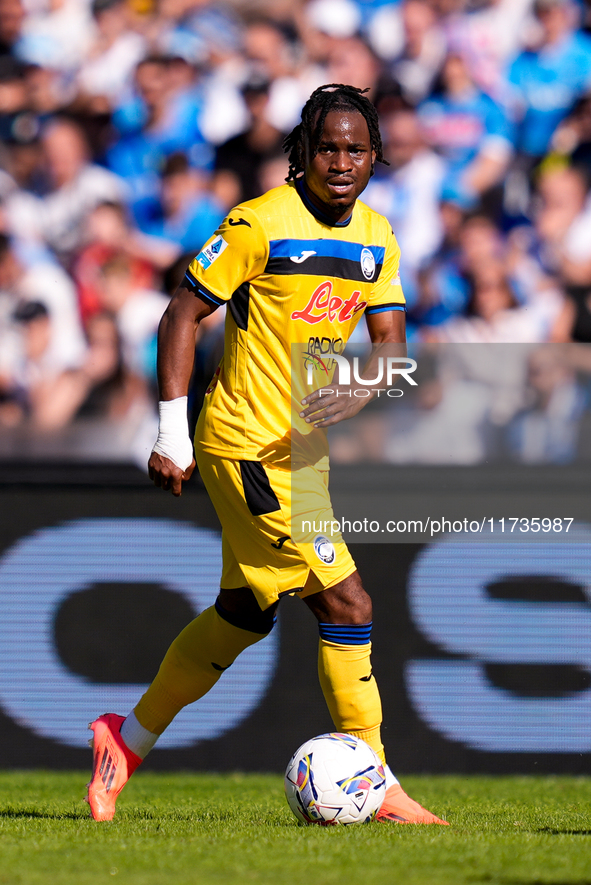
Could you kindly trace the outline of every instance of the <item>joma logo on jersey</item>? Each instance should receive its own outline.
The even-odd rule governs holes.
[[[290,260],[295,263],[302,263],[308,259],[308,258],[317,254],[316,251],[310,250],[300,252],[302,253],[298,256],[290,256]]]
[[[367,306],[367,302],[360,300],[361,295],[360,291],[354,291],[350,298],[344,300],[340,297],[332,294],[333,285],[329,280],[318,286],[310,298],[306,306],[301,310],[294,311],[290,318],[294,320],[301,320],[312,325],[328,318],[331,323],[335,321],[342,323],[350,320],[356,312],[363,310]]]

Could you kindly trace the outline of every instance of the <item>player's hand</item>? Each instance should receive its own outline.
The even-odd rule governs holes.
[[[302,400],[302,405],[306,407],[299,415],[316,428],[323,428],[331,426],[356,415],[373,397],[367,395],[368,388],[364,387],[362,396],[355,396],[356,388],[333,384],[328,390],[332,391],[327,393],[327,388],[314,391]]]
[[[172,461],[156,452],[152,452],[148,464],[148,470],[149,476],[156,486],[165,490],[170,490],[174,496],[180,496],[182,493],[182,483],[190,478],[194,470],[196,463],[194,457],[190,466],[183,471]]]

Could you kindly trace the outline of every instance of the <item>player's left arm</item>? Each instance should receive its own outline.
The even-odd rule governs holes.
[[[361,378],[378,378],[381,358],[383,368],[388,357],[406,358],[406,340],[404,298],[400,284],[399,269],[400,251],[394,235],[388,227],[390,237],[386,248],[383,268],[365,312],[368,331],[373,346],[361,374]],[[347,388],[334,384],[330,386],[331,393],[327,394],[318,389],[301,400],[305,408],[299,415],[318,428],[328,427],[354,416],[370,401],[376,397],[379,385],[354,385]],[[363,387],[363,396],[357,396],[355,390]],[[368,389],[372,395],[367,397]]]
[[[400,351],[400,355],[405,356],[406,350],[405,311],[391,310],[378,313],[370,314],[366,316],[367,327],[373,347],[371,360],[373,357],[373,352],[380,344],[398,344],[404,346]]]
[[[377,386],[353,385],[348,387],[332,384],[330,395],[318,390],[314,391],[301,401],[305,408],[299,415],[317,427],[328,427],[352,417],[377,395]],[[405,313],[397,311],[388,311],[366,317],[368,329],[372,343],[372,349],[361,373],[361,378],[376,378],[380,370],[380,358],[384,367],[389,357],[406,358]],[[363,396],[356,396],[354,391],[360,387],[364,390]],[[368,389],[372,395],[366,396]]]

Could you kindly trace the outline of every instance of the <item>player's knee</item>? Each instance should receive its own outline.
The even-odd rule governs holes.
[[[243,588],[244,594],[241,601],[238,591],[230,591],[222,590],[216,599],[215,608],[222,619],[234,626],[252,633],[260,634],[261,638],[271,632],[276,620],[276,604],[262,611],[252,593],[248,588]]]
[[[335,623],[362,625],[372,622],[372,603],[371,599],[364,589],[362,587],[354,593],[342,592],[336,592],[329,600],[329,612],[330,620]]]
[[[357,571],[355,573],[337,584],[318,593],[307,597],[304,600],[320,622],[329,622],[335,624],[369,624],[372,620],[372,602],[370,597],[364,589]]]

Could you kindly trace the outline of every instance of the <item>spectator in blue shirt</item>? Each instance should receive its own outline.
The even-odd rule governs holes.
[[[148,233],[176,242],[181,248],[183,253],[195,254],[216,229],[224,218],[224,211],[215,199],[205,190],[204,173],[190,166],[185,153],[175,153],[168,158],[162,174],[161,195],[161,213],[147,228]]]
[[[160,173],[168,156],[179,151],[187,153],[193,165],[209,166],[213,158],[213,153],[200,131],[200,99],[194,83],[192,89],[178,77],[178,68],[183,68],[193,76],[193,69],[184,60],[157,56],[150,56],[139,63],[136,72],[137,98],[121,107],[113,114],[113,122],[121,136],[109,151],[107,159],[109,167],[127,181],[131,191],[131,208],[138,226],[145,231],[159,211]]]
[[[579,12],[572,0],[536,0],[534,10],[542,31],[542,40],[537,49],[524,51],[514,61],[509,72],[509,82],[512,87],[519,127],[517,146],[520,151],[535,159],[541,157],[547,152],[553,133],[564,117],[568,114],[578,98],[591,86],[591,37],[576,29]]]
[[[512,154],[512,127],[500,106],[474,84],[465,61],[460,54],[453,52],[447,56],[441,75],[443,90],[441,94],[433,96],[419,107],[419,114],[425,130],[427,141],[447,160],[450,172],[447,184],[467,199],[482,195],[502,179]]]

